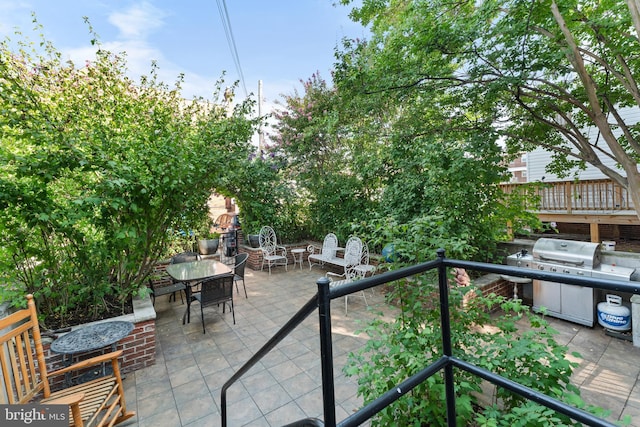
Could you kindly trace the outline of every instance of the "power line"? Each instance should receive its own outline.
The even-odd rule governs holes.
[[[226,4],[226,0],[217,0],[218,9],[222,22],[227,40],[235,65],[237,71],[246,97],[248,97],[248,93],[247,91],[244,77],[237,50],[235,41],[231,27],[231,24]]]

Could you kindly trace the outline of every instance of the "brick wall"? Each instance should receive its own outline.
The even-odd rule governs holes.
[[[253,248],[244,244],[240,244],[238,247],[238,253],[248,253],[249,255],[247,261],[247,267],[253,270],[261,270],[263,258],[261,250],[258,248]],[[303,265],[308,265],[308,256],[309,254],[306,249],[309,243],[303,241],[302,243],[282,245],[287,249],[287,262],[288,266],[293,265],[293,255],[291,251],[293,249],[305,249],[303,256]]]
[[[122,348],[124,351],[121,362],[121,373],[132,372],[155,364],[156,344],[156,333],[155,318],[142,322],[136,323],[132,332],[124,339],[119,344],[118,348]]]
[[[488,274],[473,280],[473,284],[478,287],[484,296],[486,296],[492,293],[507,298],[513,298],[513,284],[503,279],[498,275],[494,274]],[[519,285],[518,295],[521,297],[523,294],[522,285]],[[472,298],[476,294],[470,293],[465,296],[465,300]],[[499,307],[495,307],[496,311]]]
[[[128,336],[118,342],[116,346],[117,350],[124,350],[120,360],[120,370],[123,375],[155,364],[156,344],[156,337],[155,314],[149,296],[143,301],[134,301],[134,313],[112,319],[130,321],[134,323],[134,328]],[[63,355],[50,352],[50,341],[43,341],[43,348],[48,371],[52,371],[60,368],[65,365]],[[111,347],[92,352],[73,355],[73,361],[82,360],[111,351]],[[51,387],[54,391],[63,387],[64,376],[59,376],[52,379]],[[86,374],[90,369],[73,373],[72,380]]]
[[[493,293],[499,296],[502,296],[510,299],[513,295],[513,285],[506,281],[502,279],[499,280],[483,286],[481,289],[483,295],[485,296]]]

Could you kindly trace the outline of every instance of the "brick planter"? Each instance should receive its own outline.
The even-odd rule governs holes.
[[[251,247],[245,241],[241,232],[238,232],[239,238],[238,253],[248,253],[247,266],[248,267],[253,270],[260,270],[262,265],[262,253],[260,249]],[[294,249],[306,249],[302,257],[304,266],[308,265],[308,258],[309,254],[306,250],[309,245],[313,245],[317,248],[322,248],[322,243],[320,242],[305,241],[297,243],[283,245],[287,250],[287,262],[288,266],[294,265],[293,255],[291,251]],[[324,270],[328,270],[340,274],[345,270],[341,267],[325,263]],[[370,263],[376,267],[380,262],[380,256],[376,254],[370,254]]]
[[[134,328],[128,336],[118,342],[117,349],[124,351],[119,363],[123,374],[147,367],[155,364],[156,345],[155,324],[156,314],[149,296],[142,299],[137,298],[133,300],[133,313],[113,318],[108,320],[128,321],[134,323]],[[51,352],[50,347],[51,340],[43,340],[43,348],[48,370],[52,371],[61,367],[63,363],[62,355]],[[106,352],[107,350],[100,351],[78,355],[83,359]],[[52,384],[52,389],[58,389],[62,384],[62,378],[56,383]],[[77,329],[85,325],[79,325],[72,328]],[[74,355],[74,361],[76,361],[76,355]],[[97,323],[102,321],[92,322]]]
[[[238,253],[246,253],[249,255],[247,261],[247,267],[253,270],[260,270],[262,265],[263,258],[260,248],[253,248],[245,244],[240,244],[238,247]],[[287,262],[288,266],[293,265],[293,255],[291,251],[293,249],[306,249],[309,244],[308,242],[303,242],[299,243],[282,245],[287,249]],[[305,251],[303,255],[303,266],[307,261],[309,253]]]

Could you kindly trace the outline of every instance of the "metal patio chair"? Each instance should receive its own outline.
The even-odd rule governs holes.
[[[196,301],[200,303],[203,330],[203,334],[206,333],[205,328],[203,308],[209,306],[223,304],[223,313],[225,313],[227,303],[231,309],[234,325],[235,323],[235,315],[233,299],[234,274],[228,274],[203,280],[201,283],[201,291],[191,296],[191,302]],[[187,322],[190,321],[190,303],[187,309]]]
[[[284,266],[287,272],[287,251],[284,246],[278,245],[276,233],[272,227],[268,226],[263,226],[259,233],[259,242],[263,257],[261,269],[262,271],[266,262],[269,269],[269,274],[271,274],[271,266]]]
[[[238,285],[238,281],[242,281],[245,294],[245,298],[248,298],[247,294],[245,281],[244,277],[246,264],[249,254],[247,253],[242,253],[237,255],[236,254],[234,265],[234,284],[235,282],[237,292],[239,293]]]

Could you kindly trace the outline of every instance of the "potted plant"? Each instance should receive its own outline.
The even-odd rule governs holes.
[[[258,248],[259,246],[259,234],[248,234],[247,237],[248,242],[251,247],[254,248]]]
[[[260,221],[253,221],[245,217],[241,217],[242,228],[246,240],[246,244],[253,248],[259,248],[259,231],[262,227]]]
[[[208,230],[203,231],[198,234],[198,250],[201,255],[209,255],[214,254],[218,251],[220,234],[219,233],[210,231],[210,229],[206,229]]]

